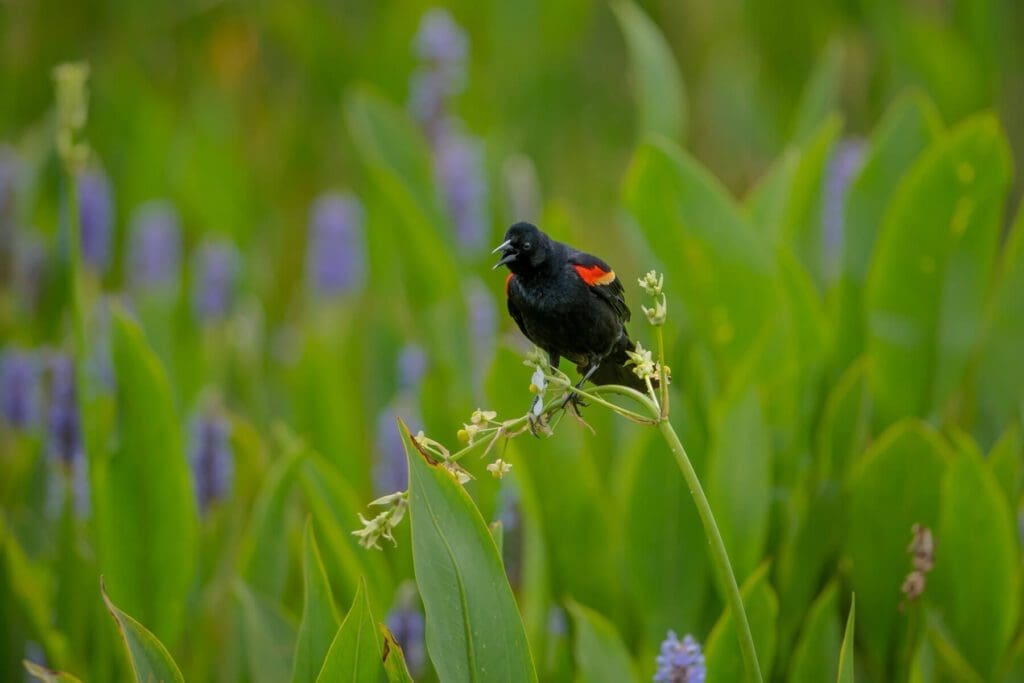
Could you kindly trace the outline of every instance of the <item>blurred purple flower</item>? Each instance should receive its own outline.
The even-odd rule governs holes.
[[[413,343],[404,345],[398,356],[398,385],[400,391],[416,391],[420,385],[428,367],[428,356],[421,345]]]
[[[656,658],[657,670],[653,679],[657,683],[704,683],[706,676],[705,660],[700,646],[691,635],[687,635],[680,642],[674,631],[670,630],[661,645],[660,653]]]
[[[865,150],[865,142],[859,139],[848,139],[841,142],[833,153],[825,169],[822,206],[823,255],[826,263],[831,268],[838,258],[844,239],[846,198],[851,183],[859,171],[862,164]]]
[[[450,132],[453,125],[448,112],[448,101],[452,93],[445,75],[435,70],[424,68],[415,70],[410,82],[410,97],[409,108],[412,115],[420,125],[429,142],[434,146],[442,137]]]
[[[240,259],[237,250],[231,244],[207,242],[200,246],[194,257],[194,270],[196,279],[193,292],[193,307],[198,318],[205,322],[212,322],[224,319],[231,308]]]
[[[15,246],[15,257],[13,269],[13,287],[19,298],[28,311],[35,311],[38,307],[43,293],[43,289],[46,278],[47,262],[47,254],[46,249],[39,235],[34,232],[23,232],[18,235]]]
[[[106,269],[110,261],[114,214],[114,207],[111,187],[107,177],[100,169],[89,169],[79,173],[77,178],[79,198],[80,246],[83,262],[88,266],[100,272]]]
[[[133,285],[144,288],[159,287],[177,282],[180,272],[182,246],[181,225],[179,216],[175,208],[169,202],[161,200],[153,200],[137,208],[133,217],[129,251],[129,274]]]
[[[389,629],[402,649],[411,676],[415,679],[422,675],[426,659],[425,654],[424,627],[425,627],[424,616],[420,610],[410,605],[403,607],[396,607],[389,612],[386,618],[386,622]]]
[[[375,443],[376,457],[373,469],[374,490],[377,497],[406,489],[408,485],[408,476],[405,449],[396,419],[400,417],[415,435],[422,426],[421,418],[410,400],[400,398],[380,412],[377,419]]]
[[[468,39],[465,33],[456,22],[448,10],[441,8],[432,8],[423,15],[414,42],[414,52],[417,57],[431,67],[448,75],[454,85],[460,88],[459,79],[463,73],[468,52]]]
[[[434,163],[434,174],[442,189],[449,216],[454,224],[456,236],[461,249],[467,252],[475,252],[485,245],[487,234],[486,216],[487,188],[482,153],[478,141],[462,134],[454,132],[441,137],[435,150]]]
[[[467,286],[467,303],[469,318],[470,341],[473,355],[473,366],[474,384],[482,395],[484,380],[493,360],[498,324],[498,315],[494,301],[484,285],[477,279],[472,279]]]
[[[4,352],[0,359],[0,415],[13,428],[23,430],[30,429],[38,423],[41,394],[39,360],[35,353],[10,349]]]
[[[48,416],[49,436],[49,448],[52,458],[69,468],[73,467],[76,461],[83,458],[84,450],[83,446],[79,411],[76,395],[76,381],[74,363],[69,356],[61,354],[52,358],[50,362],[50,391]]]
[[[197,502],[200,512],[204,514],[214,502],[225,497],[230,490],[234,468],[233,457],[229,438],[231,430],[226,419],[214,413],[207,413],[194,419],[191,431],[191,441],[189,451],[189,462],[192,472]]]
[[[306,271],[310,289],[320,296],[326,297],[345,293],[362,285],[365,269],[365,253],[363,233],[364,212],[360,201],[350,194],[328,193],[317,199],[311,209],[307,252]]]
[[[518,590],[521,580],[523,545],[523,534],[519,493],[512,477],[507,477],[502,480],[502,486],[498,495],[498,519],[502,525],[503,540],[502,547],[503,562],[509,582],[514,590]]]

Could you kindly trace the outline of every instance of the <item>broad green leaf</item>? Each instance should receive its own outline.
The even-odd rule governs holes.
[[[364,583],[359,583],[353,603],[331,644],[317,679],[318,683],[333,683],[342,681],[363,682],[385,681],[385,671],[382,659],[380,635],[371,612]]]
[[[748,578],[740,589],[754,642],[763,680],[770,680],[776,647],[776,622],[779,608],[778,601],[769,581],[769,565],[766,561]],[[705,651],[708,681],[745,681],[744,667],[731,611],[728,606],[716,623],[707,640]]]
[[[930,612],[927,627],[927,641],[935,657],[935,668],[949,677],[933,676],[933,678],[955,681],[959,683],[981,683],[986,680],[995,680],[983,678],[952,642],[940,617]],[[994,668],[999,662],[994,662],[990,665]]]
[[[1011,513],[1017,509],[1021,494],[1021,490],[1024,485],[1024,438],[1022,438],[1021,429],[1017,423],[1013,423],[1006,430],[993,447],[987,458],[987,466],[994,480],[1003,492],[1007,503],[1007,508]]]
[[[838,332],[836,336],[836,365],[844,368],[862,354],[865,347],[866,325],[864,307],[864,288],[883,216],[901,179],[918,157],[942,131],[942,125],[934,106],[922,94],[914,93],[899,99],[891,105],[871,136],[861,168],[849,187],[844,212],[843,254],[838,292]]]
[[[885,667],[893,641],[899,612],[900,586],[911,569],[911,559],[906,552],[914,523],[936,529],[941,482],[949,456],[947,447],[930,427],[916,421],[907,420],[896,424],[880,436],[851,475],[845,548],[851,581],[859,603],[858,629],[857,638],[876,669]]]
[[[983,443],[991,443],[1014,415],[1024,415],[1024,363],[1019,362],[1021,343],[1024,338],[1024,203],[1019,208],[1015,222],[1002,254],[996,286],[988,304],[985,338],[978,353],[977,396],[979,407],[979,422]]]
[[[932,145],[903,179],[885,215],[868,284],[866,299],[869,333],[868,348],[871,359],[871,390],[881,425],[905,416],[927,416],[943,409],[950,393],[959,381],[981,330],[985,294],[989,283],[1001,221],[1002,207],[1009,185],[1009,154],[1005,138],[996,119],[988,114],[970,118]]]
[[[941,552],[929,580],[929,597],[943,608],[943,618],[951,637],[965,657],[985,679],[991,679],[1006,652],[1016,625],[1019,611],[1019,588],[1017,576],[1019,552],[1016,530],[1011,524],[1011,513],[997,483],[973,443],[968,442],[962,446],[955,460],[947,467],[942,486],[942,506],[936,537],[941,545]]]
[[[804,89],[797,107],[790,138],[797,143],[803,143],[811,138],[831,113],[839,109],[839,95],[844,55],[843,45],[836,39],[827,45]]]
[[[767,239],[746,221],[725,189],[706,169],[665,138],[654,138],[640,146],[629,167],[624,185],[625,203],[652,249],[665,267],[667,289],[682,299],[693,331],[714,354],[724,380],[728,370],[743,359],[768,323],[773,320],[778,297],[775,260]]]
[[[161,682],[166,683],[177,682],[184,683],[184,678],[170,654],[156,636],[136,620],[119,609],[110,599],[101,578],[101,593],[109,611],[116,623],[124,643],[135,681],[141,683]]]
[[[870,429],[870,406],[867,385],[868,366],[865,359],[861,359],[848,369],[840,378],[828,396],[817,433],[817,447],[819,478],[823,480],[845,481],[846,475],[867,443]]]
[[[575,635],[574,649],[579,681],[583,683],[621,683],[637,680],[629,654],[613,624],[601,614],[570,600],[566,606],[573,619]]]
[[[838,660],[838,683],[855,683],[854,672],[854,648],[856,613],[856,593],[851,598],[851,603]]]
[[[292,672],[292,661],[295,650],[296,635],[295,628],[281,612],[278,606],[252,590],[243,582],[239,580],[234,583],[234,593],[240,612],[242,647],[247,661],[249,677],[255,683],[279,683],[290,679]]]
[[[426,638],[428,652],[440,679],[450,681],[505,680],[530,681],[536,679],[523,625],[494,543],[480,514],[470,497],[451,475],[419,447],[401,424],[410,475],[410,518],[415,572],[426,612]]]
[[[812,605],[805,618],[802,631],[792,656],[787,680],[797,683],[804,681],[830,681],[837,678],[841,641],[837,584],[833,581],[828,584]]]
[[[389,683],[414,683],[410,674],[406,663],[403,650],[389,629],[381,623],[379,627],[383,642],[383,652],[382,656],[385,673]]]
[[[23,660],[23,664],[27,672],[36,679],[45,683],[81,683],[79,678],[69,673],[52,670],[35,663],[28,660]]]
[[[303,616],[298,630],[292,682],[315,681],[331,643],[339,628],[339,620],[331,590],[316,541],[311,520],[307,520],[304,533],[303,562],[304,591]]]
[[[91,463],[101,568],[112,590],[112,599],[151,627],[156,636],[173,645],[181,630],[185,603],[195,565],[196,507],[181,437],[180,426],[167,376],[160,362],[146,342],[141,329],[121,308],[112,308],[112,351],[117,379],[119,447],[113,457],[97,459]]]
[[[630,59],[639,119],[638,126],[642,138],[649,134],[659,134],[678,142],[685,142],[687,123],[687,101],[683,80],[670,46],[654,22],[635,4],[629,0],[617,0],[612,7],[624,35]]]
[[[755,388],[749,388],[739,396],[728,397],[716,408],[706,478],[707,495],[719,527],[737,579],[741,582],[754,571],[763,554],[768,532],[768,521],[772,480],[771,449],[760,399]]]

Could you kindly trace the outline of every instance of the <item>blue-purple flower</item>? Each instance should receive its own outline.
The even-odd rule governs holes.
[[[851,183],[861,168],[865,150],[865,143],[859,139],[848,139],[841,142],[831,156],[825,171],[822,204],[822,234],[823,254],[826,264],[834,264],[844,241],[846,197]]]
[[[35,353],[11,349],[4,352],[0,358],[0,415],[7,424],[16,429],[26,430],[35,426],[38,422],[41,395],[39,359]]]
[[[218,414],[210,412],[199,416],[193,421],[189,451],[189,463],[191,468],[198,507],[204,515],[215,501],[225,498],[231,488],[234,469],[233,455],[230,443],[230,429],[228,421]]]
[[[470,341],[473,357],[473,367],[474,383],[478,391],[482,393],[484,380],[493,360],[498,324],[498,315],[493,298],[482,283],[477,279],[473,279],[467,284],[466,293],[469,322]]]
[[[428,357],[423,347],[415,342],[404,345],[398,356],[398,386],[400,392],[409,391],[416,391],[420,385],[428,367]]]
[[[61,354],[52,358],[50,364],[50,391],[48,417],[49,449],[52,458],[70,468],[83,458],[84,452],[77,395],[74,363],[69,356]]]
[[[414,434],[421,428],[422,421],[411,397],[401,396],[382,410],[377,419],[375,442],[376,457],[373,468],[374,492],[379,496],[404,490],[408,487],[408,478],[405,449],[396,418],[400,417]]]
[[[110,183],[106,175],[100,169],[92,168],[78,173],[77,178],[79,201],[80,245],[83,263],[97,271],[103,272],[109,264],[111,251],[114,215],[114,205]]]
[[[16,293],[17,297],[28,311],[36,311],[43,294],[47,271],[47,253],[41,237],[35,231],[22,231],[17,236],[15,246],[15,257],[13,267],[13,288]]]
[[[404,657],[410,673],[414,679],[422,675],[426,659],[424,635],[424,615],[419,607],[414,588],[407,588],[408,584],[399,589],[395,607],[386,615],[386,624],[403,651]]]
[[[487,235],[486,205],[487,201],[487,187],[482,152],[478,141],[457,131],[453,131],[440,137],[434,150],[434,169],[435,177],[441,186],[449,216],[455,227],[455,234],[461,249],[467,252],[474,252],[485,246]]]
[[[134,286],[142,288],[156,288],[174,284],[179,279],[182,249],[181,223],[178,213],[170,203],[162,200],[153,200],[139,207],[133,217],[129,248],[129,275]]]
[[[237,250],[231,244],[220,242],[206,242],[199,247],[194,257],[195,282],[193,292],[193,306],[197,317],[203,322],[215,322],[225,318],[231,309],[240,260]]]
[[[659,683],[704,683],[706,676],[705,659],[700,646],[691,635],[686,635],[681,642],[674,631],[670,630],[661,645],[660,653],[656,658],[657,670],[652,680]]]
[[[307,279],[311,290],[322,298],[346,293],[359,287],[363,282],[365,270],[364,215],[361,203],[352,194],[328,193],[316,200],[311,209],[306,264]]]

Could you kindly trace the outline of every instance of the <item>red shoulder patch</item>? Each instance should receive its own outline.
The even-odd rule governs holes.
[[[607,285],[614,281],[616,277],[614,271],[604,271],[601,267],[596,265],[592,266],[574,265],[574,268],[585,283],[590,286],[603,285]]]
[[[508,297],[510,284],[513,278],[514,274],[510,272],[507,276],[505,283],[505,287],[506,297]]]

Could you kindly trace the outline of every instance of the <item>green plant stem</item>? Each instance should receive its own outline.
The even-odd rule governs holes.
[[[700,516],[710,545],[712,560],[726,590],[728,604],[732,613],[748,679],[759,683],[763,681],[749,624],[738,585],[722,538],[709,503],[687,453],[670,422],[665,418],[659,422],[658,427],[664,437],[682,472]]]

